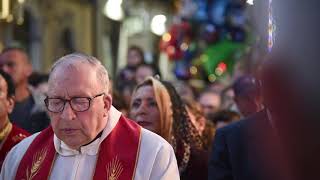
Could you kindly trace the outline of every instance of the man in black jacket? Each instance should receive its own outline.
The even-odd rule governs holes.
[[[319,64],[319,32],[320,24],[316,23],[319,18],[319,10],[320,5],[319,1],[303,1],[293,0],[289,2],[285,0],[272,1],[271,5],[276,27],[276,36],[273,48],[273,53],[279,52],[287,57],[275,58],[275,60],[284,62],[283,67],[290,67],[290,72],[286,72],[281,70],[276,70],[277,74],[269,70],[269,76],[262,84],[265,93],[263,93],[266,106],[266,110],[248,118],[217,131],[213,146],[213,150],[209,164],[209,180],[230,180],[234,179],[239,180],[258,180],[262,179],[271,180],[278,179],[291,180],[295,179],[300,180],[315,179],[319,179],[320,145],[318,138],[320,134],[319,107],[320,98],[319,93],[320,87]],[[268,16],[260,15],[262,11],[256,13],[261,17],[266,17]],[[267,30],[266,26],[262,26],[263,31]],[[269,1],[258,1],[254,3],[260,3]],[[260,9],[268,9],[267,5],[266,7]]]
[[[245,119],[232,124],[218,130],[215,137],[213,148],[209,164],[209,180],[269,180],[286,179],[286,167],[281,165],[285,164],[284,158],[281,154],[279,143],[275,132],[268,118],[267,111],[265,110],[253,115]]]

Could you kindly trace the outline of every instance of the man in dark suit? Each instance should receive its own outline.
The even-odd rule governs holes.
[[[300,91],[296,87],[300,84],[292,77],[293,69],[284,61],[279,61],[288,58],[277,53],[277,55],[270,56],[270,58],[264,66],[260,77],[262,86],[261,88],[264,99],[265,109],[236,123],[230,125],[217,131],[214,142],[211,157],[209,163],[209,180],[292,180],[309,179],[314,177],[314,171],[307,167],[313,167],[317,163],[312,161],[312,157],[316,158],[318,153],[311,154],[318,146],[314,138],[317,131],[315,126],[311,125],[312,120],[308,114],[308,107],[304,100]]]
[[[290,72],[284,72],[277,69],[278,73],[269,72],[269,77],[262,84],[264,91],[264,98],[267,110],[217,131],[214,142],[212,155],[209,164],[209,180],[220,180],[243,179],[248,180],[252,179],[257,180],[263,179],[270,180],[278,179],[291,180],[295,179],[300,180],[319,179],[320,145],[318,138],[320,134],[319,107],[320,97],[319,93],[320,89],[319,67],[320,63],[319,58],[319,32],[320,24],[316,23],[319,18],[319,13],[320,1],[303,1],[293,0],[289,2],[285,0],[272,1],[271,5],[276,27],[276,35],[274,44],[272,51],[280,52],[287,57],[275,59],[284,62],[283,67],[290,67]],[[268,9],[268,4],[257,11],[258,17],[268,17],[260,15],[262,11]],[[267,31],[267,24],[260,29],[265,32]],[[259,3],[269,1],[255,1],[255,6]],[[269,36],[265,33],[263,37]]]
[[[268,119],[267,111],[265,110],[252,115],[243,120],[237,122],[218,130],[215,137],[213,148],[209,164],[209,180],[267,180],[286,179],[286,166],[281,166],[286,163],[280,149],[280,144],[278,141],[277,135],[273,129],[272,125]]]

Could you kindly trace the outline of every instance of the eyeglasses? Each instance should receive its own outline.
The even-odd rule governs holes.
[[[77,112],[82,112],[87,111],[90,107],[91,101],[97,97],[104,95],[105,95],[105,93],[101,93],[92,97],[72,97],[72,98],[68,100],[60,98],[52,98],[46,97],[44,101],[47,108],[50,112],[58,113],[63,111],[66,103],[68,102],[70,106],[72,109],[73,110]]]

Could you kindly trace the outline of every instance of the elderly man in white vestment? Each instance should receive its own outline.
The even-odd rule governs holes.
[[[74,53],[60,58],[52,67],[49,79],[49,89],[45,102],[51,121],[50,127],[24,140],[11,150],[5,160],[1,172],[0,179],[49,179],[53,180],[76,179],[82,180],[97,179],[134,179],[138,180],[157,179],[168,179],[172,180],[179,179],[179,174],[175,155],[171,146],[159,136],[141,127],[132,121],[125,118],[112,105],[112,98],[108,90],[109,80],[107,71],[96,58],[84,54]]]

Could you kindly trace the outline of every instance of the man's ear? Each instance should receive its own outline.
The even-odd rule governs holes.
[[[7,99],[8,107],[8,114],[10,114],[13,110],[15,104],[14,97],[13,95],[12,97],[8,97]]]
[[[32,65],[28,63],[25,68],[25,75],[26,77],[30,77],[33,71],[32,66]]]
[[[106,94],[106,96],[105,94],[103,98],[104,102],[104,107],[106,111],[105,110],[105,115],[106,117],[111,108],[112,104],[112,96],[110,94]]]

